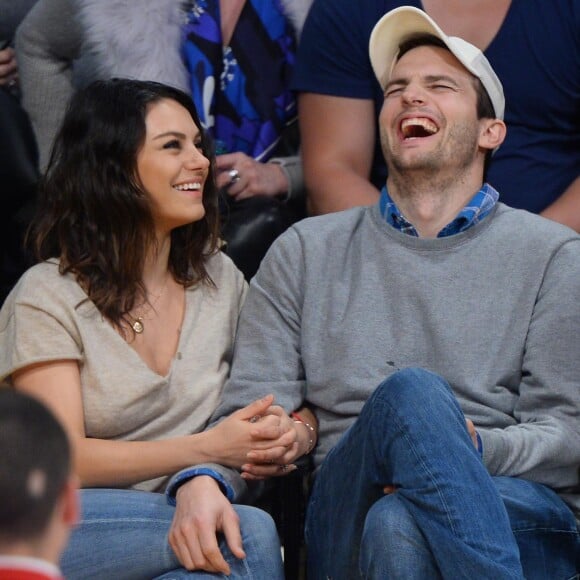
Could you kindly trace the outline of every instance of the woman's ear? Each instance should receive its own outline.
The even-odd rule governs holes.
[[[485,149],[494,150],[501,145],[505,138],[507,131],[505,123],[499,119],[491,119],[488,118],[480,120],[482,129],[479,141],[479,146]]]

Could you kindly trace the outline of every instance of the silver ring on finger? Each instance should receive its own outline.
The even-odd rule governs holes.
[[[234,168],[234,169],[229,170],[228,174],[230,178],[229,186],[235,183],[240,180],[241,176],[238,170]]]

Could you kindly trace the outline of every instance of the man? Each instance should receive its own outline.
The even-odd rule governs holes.
[[[78,510],[75,480],[71,473],[71,459],[69,443],[64,431],[53,415],[40,402],[2,385],[0,392],[0,508],[0,579],[5,580],[54,580],[62,578],[57,565],[60,555],[66,544],[71,526],[76,522]]]
[[[566,0],[517,2],[509,0],[479,0],[475,2],[460,0],[358,0],[319,0],[313,5],[301,39],[294,88],[299,91],[299,113],[305,174],[311,212],[318,214],[376,202],[387,174],[376,129],[376,122],[382,103],[382,91],[374,77],[367,50],[370,31],[384,13],[405,4],[421,7],[436,20],[446,33],[466,39],[483,50],[503,84],[507,99],[506,122],[509,128],[507,139],[493,161],[488,180],[501,194],[501,200],[508,205],[537,213],[580,230],[580,60],[577,56],[580,43],[580,14],[576,3]]]
[[[580,454],[580,308],[580,237],[568,228],[497,202],[498,193],[482,180],[486,163],[505,137],[503,86],[479,49],[459,38],[447,37],[423,11],[405,7],[386,14],[375,27],[370,42],[370,58],[385,95],[380,121],[381,139],[390,174],[378,204],[300,222],[274,244],[251,284],[238,329],[233,369],[217,414],[223,416],[259,395],[272,392],[287,412],[305,403],[315,410],[319,425],[314,461],[317,468],[306,523],[309,578],[479,578],[568,579],[574,575],[579,529],[569,504],[580,509],[579,478]],[[252,465],[243,466],[246,479],[274,474],[295,459],[284,449],[251,454]],[[217,509],[198,521],[197,536],[201,545],[209,545],[213,522],[231,516]],[[229,483],[239,485],[240,478],[230,472]],[[216,500],[207,492],[205,506]]]

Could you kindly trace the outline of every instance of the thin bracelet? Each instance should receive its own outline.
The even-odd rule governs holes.
[[[316,431],[314,427],[307,422],[303,420],[301,416],[297,412],[292,412],[291,416],[294,420],[295,423],[300,423],[306,426],[309,431],[309,441],[307,449],[305,455],[310,453],[313,449],[316,443],[315,439],[316,435]]]

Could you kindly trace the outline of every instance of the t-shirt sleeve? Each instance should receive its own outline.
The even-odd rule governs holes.
[[[372,99],[376,82],[368,56],[368,41],[373,22],[368,24],[369,16],[367,8],[351,0],[317,0],[312,6],[301,36],[296,68],[292,88],[300,92],[309,92],[351,98]]]
[[[15,371],[33,364],[61,360],[81,360],[82,350],[78,333],[74,320],[74,308],[66,306],[66,294],[59,285],[54,286],[54,279],[38,268],[24,275],[7,299],[0,312],[0,379],[6,378]]]

